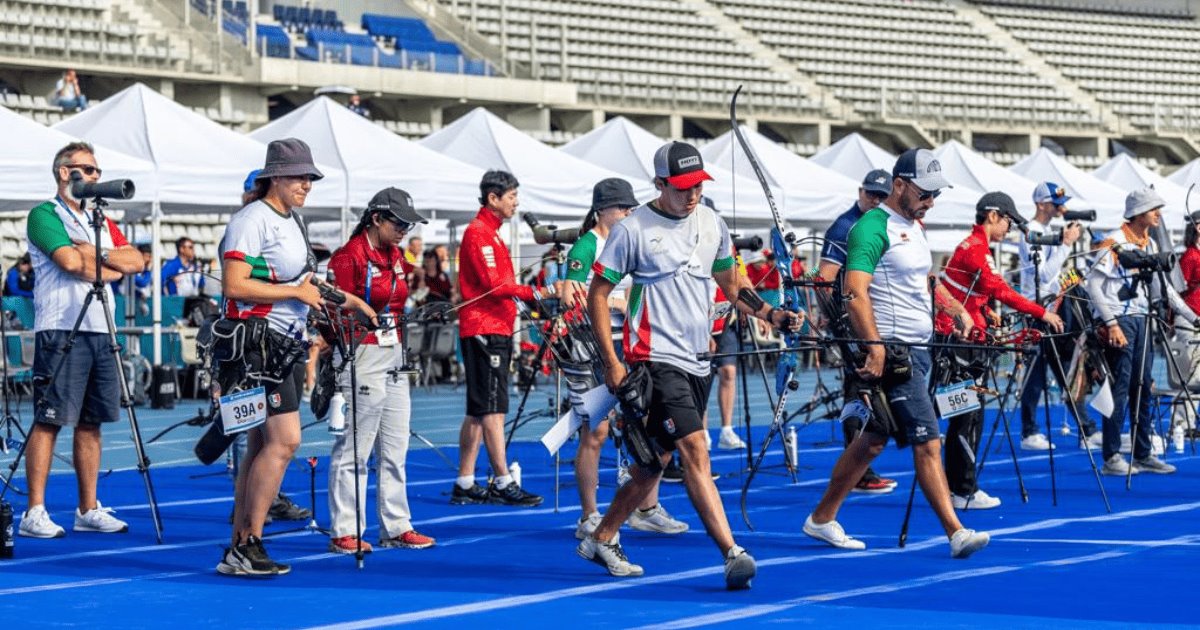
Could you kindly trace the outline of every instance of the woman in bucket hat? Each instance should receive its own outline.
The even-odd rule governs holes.
[[[311,280],[316,264],[298,208],[303,207],[313,182],[324,177],[313,162],[310,148],[300,139],[289,138],[269,143],[264,168],[256,175],[245,206],[231,218],[220,248],[223,268],[224,318],[245,321],[245,331],[261,330],[260,339],[249,338],[255,333],[247,332],[243,360],[223,363],[218,383],[242,383],[249,401],[265,414],[265,420],[249,422],[247,451],[237,476],[232,540],[216,570],[223,575],[265,577],[289,573],[290,566],[272,561],[260,541],[265,518],[301,438],[299,407],[303,390],[308,341],[306,321],[309,309],[325,306],[322,290]],[[361,299],[348,294],[341,308],[356,309],[371,319],[376,315]]]

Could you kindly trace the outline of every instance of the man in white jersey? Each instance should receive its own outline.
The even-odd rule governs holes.
[[[849,232],[845,280],[847,308],[855,335],[867,342],[897,341],[907,344],[927,343],[932,335],[931,298],[928,281],[932,260],[922,220],[948,181],[942,176],[940,164],[929,150],[913,149],[901,154],[894,167],[891,193],[879,206],[865,213]],[[865,549],[864,542],[847,536],[835,518],[843,502],[890,437],[912,444],[915,473],[925,495],[950,540],[952,558],[965,558],[988,544],[989,534],[964,528],[954,512],[941,460],[938,418],[929,395],[927,380],[932,361],[927,347],[910,347],[910,377],[897,376],[892,368],[897,359],[896,348],[879,343],[867,343],[865,360],[855,374],[866,383],[880,383],[883,395],[872,397],[873,413],[863,432],[854,439],[836,463],[824,496],[802,527],[807,535],[842,549]],[[957,317],[963,308],[943,291],[935,302],[950,316]]]
[[[618,528],[658,483],[662,465],[679,448],[689,498],[724,559],[726,585],[730,590],[748,588],[757,568],[752,557],[734,541],[717,489],[712,480],[702,415],[708,399],[712,373],[709,361],[710,314],[713,279],[727,295],[738,297],[738,309],[779,326],[799,330],[801,317],[766,305],[744,278],[736,273],[727,224],[709,208],[700,204],[703,182],[710,179],[698,149],[685,143],[671,142],[658,149],[654,158],[655,182],[660,197],[639,207],[614,227],[597,262],[587,301],[609,388],[616,389],[626,381],[627,371],[615,352],[610,327],[609,295],[626,274],[633,278],[624,328],[624,355],[635,375],[651,380],[644,407],[645,429],[655,446],[658,461],[642,462],[631,470],[632,480],[620,488],[595,531],[579,544],[577,554],[606,567],[613,576],[638,576],[644,569],[629,562],[619,543]],[[633,431],[626,413],[626,433]]]
[[[55,155],[52,168],[57,186],[57,196],[31,210],[27,224],[28,247],[37,279],[35,291],[34,423],[29,433],[26,454],[26,473],[29,487],[28,506],[19,527],[19,535],[46,539],[65,536],[65,530],[53,522],[45,508],[45,490],[57,435],[64,426],[73,427],[74,463],[79,492],[73,531],[112,533],[128,531],[127,524],[115,518],[95,497],[101,454],[101,424],[119,419],[120,386],[108,338],[106,317],[100,304],[91,303],[69,351],[64,346],[96,277],[96,249],[100,248],[100,276],[110,305],[113,299],[110,284],[143,269],[142,253],[130,246],[113,221],[106,219],[97,244],[88,213],[71,193],[71,175],[78,172],[86,184],[100,180],[101,172],[90,144],[79,142],[68,144]]]

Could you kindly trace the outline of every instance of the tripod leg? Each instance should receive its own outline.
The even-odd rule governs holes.
[[[1053,444],[1050,411],[1050,405],[1049,390],[1048,386],[1043,386],[1043,412],[1046,431],[1046,438],[1050,448],[1047,450],[1049,461],[1050,474],[1052,494],[1052,505],[1057,506],[1057,497],[1056,474],[1054,452],[1055,448]],[[1047,358],[1046,348],[1048,344],[1052,344],[1053,341],[1043,340],[1040,352],[1043,358],[1041,366],[1044,375],[1047,368],[1048,356]],[[1043,383],[1047,380],[1043,376]]]
[[[915,471],[914,476],[910,488],[910,492],[907,501],[906,509],[899,537],[898,546],[904,549],[908,536],[909,526],[913,508],[916,488],[918,484]]]
[[[440,458],[444,461],[451,470],[457,471],[458,468],[456,463],[451,460],[430,441],[425,437],[414,431],[410,431],[410,436],[416,439],[425,445],[435,453]]]
[[[524,384],[524,390],[516,414],[511,422],[508,433],[505,440],[505,446],[506,450],[510,446],[517,429],[521,425],[520,421],[523,415],[524,409],[536,379],[536,375],[544,361],[544,357],[549,348],[550,333],[548,332],[543,335],[543,340],[536,353],[533,362],[533,368],[531,376],[528,382]],[[457,471],[457,465],[453,466]]]
[[[1086,437],[1079,409],[1074,398],[1070,393],[1068,381],[1062,365],[1061,357],[1058,352],[1057,346],[1051,343],[1053,363],[1052,367],[1054,375],[1065,395],[1067,409],[1075,421],[1078,432],[1083,444],[1099,490],[1107,512],[1111,514],[1111,506],[1101,479],[1100,472],[1094,459],[1091,446]]]
[[[783,419],[785,406],[789,392],[798,388],[798,383],[788,374],[787,385],[777,401],[770,430],[761,447],[757,458],[748,471],[747,477],[742,489],[740,500],[740,505],[743,519],[749,529],[754,532],[754,528],[748,516],[747,497],[750,485],[757,472],[774,437],[782,432],[784,423]]]

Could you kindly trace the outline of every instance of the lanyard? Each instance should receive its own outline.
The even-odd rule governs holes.
[[[93,236],[92,232],[80,221],[75,211],[71,210],[69,206],[62,200],[61,196],[56,195],[55,202],[61,206],[80,228],[83,233],[87,236],[89,242],[92,240]],[[93,244],[98,246],[100,244]]]
[[[372,284],[374,265],[368,257],[367,264],[365,295],[365,300],[369,305],[371,301]],[[393,265],[391,285],[387,301],[382,312],[386,313],[390,311],[390,302],[391,298],[394,294],[397,283],[397,275]]]

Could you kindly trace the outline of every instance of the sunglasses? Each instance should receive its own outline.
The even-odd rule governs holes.
[[[402,221],[392,218],[384,218],[389,222],[395,227],[395,229],[401,232],[408,232],[412,228],[414,224],[408,222]]]
[[[103,170],[96,166],[88,164],[66,164],[65,167],[69,169],[77,169],[83,172],[87,176],[95,176],[100,177]]]
[[[935,199],[941,194],[941,190],[928,191],[921,188],[910,180],[903,180],[918,191],[917,199],[920,201],[926,201],[931,199]]]

